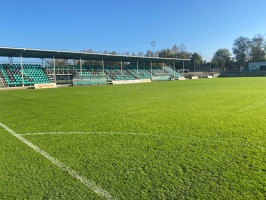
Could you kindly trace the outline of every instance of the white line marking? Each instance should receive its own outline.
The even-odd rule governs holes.
[[[247,112],[251,110],[255,110],[261,108],[261,107],[265,107],[266,103],[266,100],[264,99],[257,101],[239,110],[238,112]]]
[[[97,132],[93,131],[95,132],[51,132],[35,133],[30,133],[20,134],[23,135],[47,135],[52,134],[50,135],[59,134],[123,134],[138,135],[148,135],[148,136],[152,134],[140,133],[135,133],[127,132],[129,133],[119,132]]]
[[[37,146],[30,142],[24,138],[19,134],[18,134],[7,126],[3,124],[0,121],[0,126],[10,133],[15,137],[27,145],[46,158],[51,162],[58,167],[62,169],[68,173],[74,178],[78,180],[90,189],[102,197],[109,200],[114,199],[107,191],[98,186],[92,181],[89,180],[78,173],[69,167],[41,149]]]
[[[19,134],[24,136],[29,135],[49,135],[72,134],[93,134],[110,135],[132,135],[149,136],[167,137],[184,138],[188,138],[186,137],[179,136],[166,134],[161,134],[143,133],[125,132],[98,132],[92,131],[94,132],[46,132],[40,133],[42,132],[36,133],[31,133]]]
[[[92,134],[107,135],[128,135],[145,136],[164,137],[176,138],[183,139],[189,139],[193,136],[190,137],[180,136],[165,134],[161,134],[143,133],[125,132],[46,132],[40,133],[41,132],[37,133],[29,133],[19,134],[24,136],[45,135],[69,135],[74,134],[72,135],[79,134],[89,134],[94,135]],[[195,138],[200,140],[202,138],[194,137]]]
[[[124,132],[41,132],[37,133],[29,133],[21,134],[19,135],[25,136],[29,136],[48,135],[69,135],[82,134],[109,135],[126,135],[145,136],[159,137],[168,138],[173,138],[191,140],[200,140],[216,142],[222,143],[228,145],[229,145],[230,142],[233,142],[229,139],[230,140],[220,140],[220,138],[214,138],[216,137],[211,138],[207,138],[194,136],[181,136],[166,134],[160,134],[144,133]],[[258,146],[251,145],[247,143],[242,142],[238,142],[234,141],[233,144],[237,146],[243,146],[251,148],[255,148],[254,147],[261,149],[266,149],[264,148],[266,147],[257,145]]]

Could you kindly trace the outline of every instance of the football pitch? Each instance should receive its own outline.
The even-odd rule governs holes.
[[[223,79],[205,79],[181,81],[158,82],[127,85],[111,85],[87,87],[68,87],[53,89],[0,91],[0,199],[266,199],[266,78],[225,78]]]

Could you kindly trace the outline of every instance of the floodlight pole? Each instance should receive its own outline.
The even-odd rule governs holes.
[[[22,83],[23,88],[24,86],[24,71],[22,61],[22,55],[20,52],[20,59],[21,71]]]

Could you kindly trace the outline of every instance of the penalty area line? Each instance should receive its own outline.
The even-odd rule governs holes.
[[[144,133],[124,132],[98,132],[95,131],[91,132],[46,132],[30,133],[18,134],[24,136],[29,136],[48,135],[95,135],[125,135],[142,136],[146,136],[151,137],[149,136],[160,138],[182,139],[186,140],[201,141],[205,141],[209,142],[209,141],[217,143],[220,143],[228,145],[232,145],[229,140],[221,140],[218,138],[207,138],[192,136],[180,136],[169,134],[162,134]],[[234,142],[234,146],[243,146],[251,148],[254,148],[265,149],[265,146],[258,145],[254,145],[243,142]],[[230,148],[230,147],[231,146],[227,147]]]
[[[15,137],[25,144],[30,147],[36,152],[40,154],[50,161],[53,164],[59,168],[60,168],[74,178],[78,180],[88,188],[90,189],[105,199],[110,200],[114,199],[107,191],[96,185],[93,181],[89,180],[85,177],[81,175],[77,172],[72,169],[52,156],[41,149],[37,146],[32,143],[23,137],[19,134],[18,134],[7,126],[3,124],[0,121],[0,126]]]
[[[184,139],[188,139],[191,137],[186,137],[173,135],[165,134],[166,135],[161,134],[143,133],[125,132],[98,132],[95,131],[91,132],[47,132],[31,133],[27,133],[21,134],[19,135],[26,136],[30,136],[47,135],[83,135],[81,134],[88,135],[127,135],[142,136],[146,136],[163,137],[177,138]]]

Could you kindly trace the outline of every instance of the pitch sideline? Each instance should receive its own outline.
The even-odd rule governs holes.
[[[51,163],[67,172],[70,175],[74,178],[78,180],[88,188],[90,189],[105,199],[109,200],[113,200],[114,198],[105,190],[98,186],[92,181],[89,180],[81,175],[77,172],[72,169],[52,156],[41,149],[40,148],[29,141],[27,140],[19,134],[18,134],[7,126],[3,124],[0,121],[0,126],[11,134],[25,144],[30,147],[36,152],[40,154],[50,161]]]

